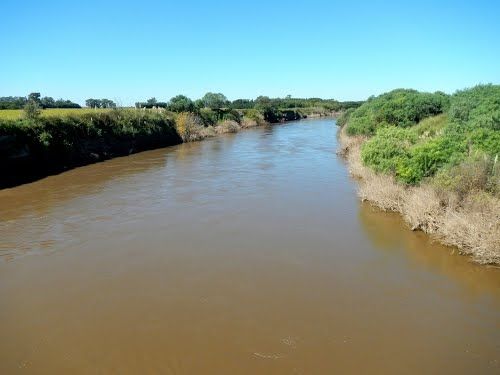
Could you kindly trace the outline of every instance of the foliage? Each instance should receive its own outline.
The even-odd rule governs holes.
[[[201,130],[203,127],[199,117],[191,113],[185,112],[178,114],[175,123],[177,132],[180,136],[184,142],[194,141],[200,139]]]
[[[272,98],[265,96],[259,96],[254,100],[242,99],[238,99],[232,102],[230,106],[235,109],[265,109],[269,110],[269,108],[276,109],[290,109],[313,108],[320,108],[327,111],[340,111],[358,107],[363,102],[340,102],[334,99],[308,98],[293,98],[289,95],[284,98]]]
[[[40,106],[37,101],[35,97],[31,97],[27,102],[24,107],[24,115],[27,119],[34,120],[40,117],[41,111]]]
[[[471,89],[462,90],[457,92],[453,97],[450,108],[449,115],[452,122],[459,126],[468,126],[472,128],[487,128],[493,130],[500,130],[500,85],[490,85],[479,85]]]
[[[406,131],[404,129],[393,126],[379,128],[376,136],[365,143],[362,149],[362,159],[365,164],[371,166],[376,172],[392,173],[396,172],[401,162],[409,157],[409,148],[417,142],[417,137],[411,132]]]
[[[94,142],[101,148],[118,148],[124,142],[133,142],[146,148],[157,143],[162,145],[166,142],[175,143],[179,138],[175,130],[173,119],[163,114],[151,111],[129,110],[110,110],[99,112],[84,112],[80,115],[72,114],[65,116],[42,116],[36,119],[28,118],[16,120],[0,120],[0,136],[15,136],[17,142],[22,145],[27,145],[30,151],[36,159],[45,160],[52,160],[55,164],[80,158],[85,154],[84,150],[88,144]]]
[[[209,108],[213,110],[227,107],[229,105],[229,101],[227,100],[226,96],[221,93],[215,93],[209,92],[205,94],[201,100],[205,108]]]
[[[69,100],[59,99],[55,100],[51,97],[41,97],[40,93],[31,93],[26,97],[15,97],[11,96],[7,97],[0,97],[0,110],[11,109],[23,109],[29,100],[33,100],[41,108],[80,108],[80,105]]]
[[[146,108],[150,109],[151,108],[167,108],[168,104],[169,103],[164,102],[160,102],[154,97],[153,97],[144,102],[136,102],[135,105],[136,108]]]
[[[415,90],[397,89],[392,91],[370,99],[350,114],[347,129],[348,134],[353,135],[357,134],[370,135],[375,134],[377,128],[389,125],[401,127],[409,127],[428,117],[436,115],[446,111],[449,105],[449,98],[446,94],[439,92],[433,94],[429,93],[421,93]]]
[[[203,108],[199,110],[199,115],[201,120],[205,127],[206,126],[214,126],[219,120],[219,116],[217,112],[212,110],[208,108]]]
[[[348,122],[351,115],[354,111],[354,108],[349,108],[341,113],[338,117],[336,122],[337,124],[338,125],[342,127],[346,125]]]
[[[173,112],[181,113],[182,112],[195,112],[196,108],[194,102],[186,96],[182,95],[178,95],[172,98],[171,98],[167,105],[167,109]]]
[[[96,109],[97,108],[116,108],[116,103],[111,100],[107,99],[96,99],[90,98],[85,101],[87,107]]]
[[[368,106],[364,105],[350,114],[347,127],[353,134],[375,132],[374,136],[363,145],[361,155],[363,162],[378,172],[393,174],[399,180],[408,184],[417,184],[425,178],[436,176],[442,186],[448,185],[457,191],[470,189],[463,176],[468,176],[474,180],[473,186],[481,186],[489,191],[498,191],[498,173],[496,167],[484,167],[496,161],[500,153],[500,85],[481,85],[473,88],[457,92],[439,106],[433,106],[440,101],[427,95],[419,99],[413,92],[401,102],[401,91],[389,101],[385,93],[377,105],[378,98],[371,99]],[[394,99],[398,103],[406,102],[419,103],[416,107],[412,104],[413,110],[404,116],[400,111],[401,106],[394,104]],[[434,111],[438,108],[448,108],[445,115],[440,115],[423,119],[416,125],[417,119]],[[480,174],[483,183],[477,183]],[[444,97],[442,93],[431,94]],[[463,186],[457,189],[456,184]]]
[[[7,97],[0,97],[0,110],[15,109],[22,109],[28,100],[24,97],[19,97],[9,96]]]

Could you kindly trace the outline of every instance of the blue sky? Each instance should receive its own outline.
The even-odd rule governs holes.
[[[81,103],[88,97],[110,98],[125,106],[150,97],[166,100],[179,93],[198,98],[208,91],[222,92],[231,99],[252,98],[261,95],[335,98],[341,100],[359,100],[399,87],[450,92],[480,83],[500,83],[500,1],[341,1],[197,1],[37,1],[1,0],[0,5],[0,96],[15,95],[25,96],[33,90],[48,96],[68,98]]]

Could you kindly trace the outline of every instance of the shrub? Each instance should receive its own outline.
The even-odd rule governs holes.
[[[32,120],[36,119],[40,117],[41,111],[41,109],[38,103],[34,100],[31,99],[27,101],[27,102],[24,106],[24,116],[28,119]]]
[[[199,114],[201,121],[202,122],[204,126],[214,126],[217,122],[219,120],[218,115],[216,112],[208,108],[204,108],[200,110]]]
[[[378,127],[388,125],[392,125],[400,127],[408,127],[414,125],[425,118],[439,114],[445,111],[449,105],[449,98],[446,94],[438,92],[433,94],[429,93],[421,93],[415,90],[397,89],[379,96],[375,98],[371,98],[349,115],[349,122],[347,130],[350,135],[362,134],[367,135],[373,135]]]
[[[488,128],[492,130],[500,130],[500,85],[478,85],[473,88],[460,91],[453,95],[449,112],[450,120],[455,123],[463,126],[468,125],[474,128]]]
[[[443,186],[447,184],[452,186],[457,178],[456,172],[464,169],[464,175],[469,177],[474,181],[478,180],[470,171],[475,168],[476,172],[482,170],[480,161],[470,161],[470,155],[481,155],[489,160],[495,159],[500,153],[500,86],[484,85],[457,92],[450,98],[441,93],[429,94],[421,93],[411,90],[396,90],[376,98],[372,98],[350,114],[346,131],[351,134],[375,134],[363,147],[361,155],[363,163],[376,171],[394,175],[399,180],[408,184],[417,184],[425,178],[433,176],[442,170],[446,170],[439,178]],[[483,188],[493,192],[497,190],[493,185],[498,184],[498,180],[488,177],[488,183],[484,182]],[[449,107],[448,113],[430,117],[425,116]],[[468,184],[459,183],[464,186]]]
[[[375,135],[363,145],[361,153],[362,160],[366,165],[372,167],[376,172],[395,173],[398,166],[402,160],[409,158],[409,148],[416,142],[417,138],[415,134],[404,129],[393,126],[380,128]]]
[[[183,112],[178,115],[175,122],[176,124],[177,133],[178,133],[184,142],[195,141],[203,138],[201,135],[201,130],[203,129],[203,125],[198,117],[191,113]]]
[[[195,112],[196,109],[195,104],[192,100],[187,97],[183,95],[178,95],[172,98],[171,98],[166,107],[170,111],[178,113],[185,112]]]
[[[264,125],[266,122],[262,113],[259,111],[255,109],[251,109],[243,111],[244,117],[245,117],[256,122],[258,126],[259,125]]]
[[[453,159],[458,160],[465,149],[465,145],[459,140],[453,139],[449,137],[437,137],[426,142],[420,143],[410,148],[406,158],[401,158],[398,162],[396,170],[396,175],[398,179],[406,183],[413,184],[420,182],[425,177],[431,176],[446,164],[450,163]]]
[[[497,157],[492,157],[488,155],[477,152],[468,157],[460,163],[456,165],[449,166],[440,170],[432,180],[432,184],[439,189],[450,190],[456,192],[461,199],[470,193],[484,190],[500,198],[500,163]]]

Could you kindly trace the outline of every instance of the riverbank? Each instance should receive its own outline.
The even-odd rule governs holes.
[[[366,121],[366,115],[371,109],[360,107],[360,112],[340,120],[342,127],[339,132],[340,154],[346,158],[350,172],[358,181],[360,199],[369,201],[383,210],[399,212],[412,230],[421,230],[444,244],[456,247],[463,254],[470,255],[474,261],[483,264],[500,264],[500,198],[498,194],[499,183],[497,143],[498,133],[493,122],[495,110],[488,106],[486,114],[483,103],[488,101],[488,95],[480,92],[484,89],[480,87],[451,96],[451,106],[444,105],[441,115],[430,114],[413,123],[400,128],[396,125],[377,124],[375,120]],[[383,117],[380,108],[384,107],[383,101],[394,103],[392,98],[374,98],[372,119]],[[470,109],[467,121],[453,122],[457,109],[457,103]],[[463,96],[471,96],[471,90],[474,96],[479,97],[478,104],[469,99],[463,103]]]
[[[174,119],[169,116],[151,111],[145,112],[125,109],[105,112],[83,113],[79,115],[42,117],[32,120],[24,119],[0,122],[0,188],[10,187],[62,172],[80,166],[141,151],[178,144],[183,141],[176,131]]]
[[[339,152],[347,161],[351,175],[357,179],[359,198],[370,202],[382,210],[399,212],[411,230],[421,230],[427,233],[444,244],[457,247],[461,253],[472,256],[473,261],[484,264],[500,264],[500,199],[487,195],[478,196],[471,194],[459,200],[453,193],[440,191],[428,183],[417,186],[405,186],[397,181],[391,176],[376,173],[362,163],[361,154],[361,148],[366,139],[360,136],[356,137],[351,137],[346,134],[345,127],[339,131],[339,142],[342,148]]]
[[[60,173],[73,168],[125,155],[186,142],[197,141],[220,134],[237,132],[241,129],[268,124],[298,120],[309,117],[321,117],[333,114],[333,112],[316,108],[257,110],[219,110],[203,109],[197,112],[175,113],[161,109],[150,109],[75,110],[57,114],[43,115],[35,119],[19,118],[15,120],[0,119],[0,188],[12,187],[24,183],[31,182],[49,175]]]

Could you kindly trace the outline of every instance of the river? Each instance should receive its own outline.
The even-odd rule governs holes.
[[[0,374],[112,373],[309,374],[353,373],[441,374],[500,373],[500,269],[476,265],[450,248],[436,244],[423,233],[409,231],[397,214],[383,213],[357,199],[355,182],[350,178],[345,164],[337,155],[336,125],[332,119],[316,119],[258,128],[216,138],[133,155],[79,168],[11,189],[0,190]]]

